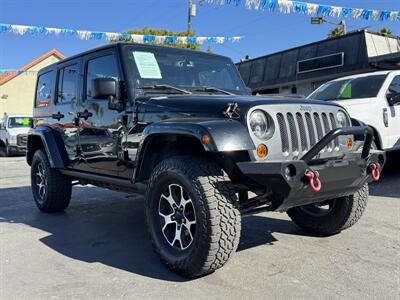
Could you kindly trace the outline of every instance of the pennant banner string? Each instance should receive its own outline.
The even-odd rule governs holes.
[[[400,11],[377,10],[334,6],[332,6],[299,1],[283,0],[206,0],[207,3],[222,5],[232,5],[236,6],[243,5],[248,9],[264,11],[277,12],[285,14],[296,13],[323,17],[350,18],[371,21],[400,21]]]
[[[68,29],[33,26],[8,24],[0,23],[0,33],[11,33],[19,35],[36,35],[43,34],[47,35],[49,34],[59,36],[75,36],[83,40],[100,40],[105,39],[109,41],[123,40],[138,43],[153,43],[176,44],[202,44],[206,42],[221,44],[228,42],[235,42],[239,41],[244,37],[240,36],[167,36],[145,35],[110,32],[92,31]]]

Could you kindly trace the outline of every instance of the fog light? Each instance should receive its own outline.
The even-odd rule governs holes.
[[[268,154],[268,149],[266,145],[262,144],[260,144],[259,146],[258,144],[257,150],[257,154],[259,158],[265,158]]]
[[[296,175],[296,169],[294,165],[288,165],[285,169],[285,176],[287,180],[289,180]]]

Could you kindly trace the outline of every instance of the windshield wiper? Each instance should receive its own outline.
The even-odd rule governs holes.
[[[186,90],[175,87],[170,85],[162,84],[158,84],[156,85],[144,86],[140,87],[140,89],[147,90],[158,90],[173,91],[177,92],[181,94],[192,94],[191,92]]]
[[[219,92],[228,95],[235,95],[232,93],[215,87],[207,86],[201,86],[199,87],[194,88],[196,89],[192,89],[190,90],[195,91],[212,92]]]

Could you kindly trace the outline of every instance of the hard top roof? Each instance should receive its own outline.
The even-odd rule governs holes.
[[[80,57],[86,55],[99,51],[108,49],[113,48],[117,48],[125,46],[134,46],[150,48],[156,48],[173,49],[178,51],[187,52],[200,53],[204,55],[214,56],[231,59],[229,57],[217,54],[200,51],[192,50],[193,49],[180,48],[169,46],[165,46],[149,44],[145,44],[125,42],[117,42],[97,47],[74,55],[63,59],[55,63],[45,67],[38,72],[41,73],[48,71],[48,69],[52,69],[56,65],[58,65],[63,63]]]

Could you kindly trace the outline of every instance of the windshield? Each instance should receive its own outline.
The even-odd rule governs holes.
[[[9,119],[8,126],[9,128],[13,128],[28,127],[30,126],[30,119],[32,118],[26,117],[10,117]]]
[[[128,62],[128,72],[133,74],[134,82],[131,78],[134,87],[147,91],[151,88],[159,90],[162,93],[183,93],[170,87],[180,88],[193,93],[212,93],[223,94],[227,92],[235,94],[249,94],[242,81],[236,67],[230,59],[219,56],[210,55],[202,52],[191,51],[174,48],[165,47],[127,46],[123,50]]]
[[[342,80],[332,81],[325,84],[320,87],[309,96],[308,97],[309,99],[326,100],[343,100],[350,99],[371,98],[376,97],[387,75],[374,75],[370,76],[355,78],[351,78]]]

